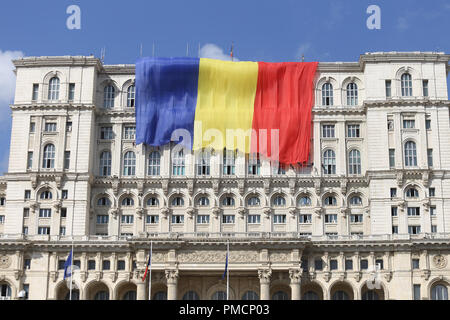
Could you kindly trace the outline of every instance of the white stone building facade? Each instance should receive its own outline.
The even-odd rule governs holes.
[[[68,292],[63,267],[74,239],[74,261],[79,268],[74,277],[76,299],[149,299],[148,280],[142,281],[151,242],[153,246],[151,299],[223,299],[227,282],[221,279],[224,269],[227,240],[229,244],[230,299],[447,299],[450,288],[450,212],[450,119],[447,83],[450,55],[427,52],[363,53],[358,62],[320,63],[317,71],[310,164],[303,167],[278,168],[263,159],[258,160],[244,155],[224,152],[171,154],[171,147],[152,148],[135,144],[134,65],[105,65],[95,57],[29,57],[14,61],[17,76],[15,100],[12,109],[11,145],[8,171],[0,180],[0,282],[2,299],[66,299]]]

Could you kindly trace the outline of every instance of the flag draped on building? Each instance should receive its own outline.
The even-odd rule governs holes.
[[[161,146],[174,140],[172,135],[176,129],[184,129],[189,135],[188,139],[183,138],[180,143],[190,149],[196,150],[204,148],[239,150],[246,153],[257,152],[268,158],[287,164],[306,163],[309,157],[311,126],[311,110],[313,102],[313,81],[318,62],[289,62],[281,63],[221,61],[212,59],[185,58],[142,58],[136,62],[136,144],[144,143],[151,146]]]

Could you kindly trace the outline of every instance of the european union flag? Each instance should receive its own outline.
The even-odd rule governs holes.
[[[222,277],[222,281],[224,279],[227,273],[228,263],[228,253],[227,251],[226,258],[225,270]]]
[[[64,281],[67,277],[71,277],[72,273],[72,249],[64,265]]]

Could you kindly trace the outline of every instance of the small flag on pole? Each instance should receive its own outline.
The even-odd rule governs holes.
[[[233,42],[231,46],[231,47],[230,55],[232,62],[234,57],[233,54]]]
[[[69,277],[71,277],[72,273],[72,249],[67,259],[65,262],[64,267],[64,280]]]
[[[149,267],[151,264],[151,259],[152,253],[150,250],[149,258],[146,268],[143,279],[141,280],[144,282],[146,278],[149,268]]]
[[[227,275],[228,267],[228,253],[227,251],[226,257],[225,270],[222,277],[222,280],[225,279],[226,275]]]

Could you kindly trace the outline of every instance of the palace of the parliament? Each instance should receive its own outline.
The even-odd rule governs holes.
[[[173,145],[156,148],[135,144],[135,65],[106,65],[93,56],[29,57],[15,60],[16,89],[12,112],[11,142],[8,171],[0,180],[0,299],[64,300],[69,296],[68,281],[64,280],[64,265],[73,244],[75,266],[73,299],[202,300],[226,298],[226,282],[223,278],[227,241],[230,249],[229,260],[230,300],[293,300],[354,300],[420,299],[447,300],[450,287],[450,103],[447,92],[450,55],[434,52],[375,52],[362,54],[356,62],[320,62],[315,80],[315,99],[312,111],[313,130],[309,164],[302,166],[277,166],[261,158],[224,150],[196,153],[171,152]],[[151,298],[148,279],[142,279],[153,242]]]

